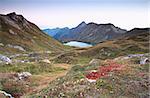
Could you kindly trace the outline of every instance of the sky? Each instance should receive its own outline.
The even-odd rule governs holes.
[[[34,23],[40,27],[41,29],[50,28],[54,28],[58,27],[62,28],[63,27],[67,27],[71,28],[76,26],[83,21],[87,23],[94,22],[99,24],[110,23],[111,23],[121,28],[129,30],[136,27],[140,27],[141,28],[150,26],[150,18],[149,20],[150,14],[150,1],[148,0],[0,0],[0,14],[7,14],[11,12],[16,12],[17,14],[21,14],[28,20]]]

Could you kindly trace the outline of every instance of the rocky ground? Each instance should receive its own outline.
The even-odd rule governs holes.
[[[123,56],[116,57],[112,59],[104,59],[106,60],[88,58],[80,56],[76,51],[82,51],[82,50],[75,49],[77,50],[73,52],[58,53],[54,53],[49,51],[39,52],[33,52],[21,54],[1,55],[0,60],[1,58],[0,67],[0,87],[1,91],[5,91],[5,93],[10,94],[16,98],[20,98],[21,96],[24,98],[51,97],[64,97],[71,98],[69,97],[82,98],[123,98],[148,98],[149,96],[148,90],[150,85],[149,81],[149,53],[141,54],[131,54]],[[0,93],[0,97],[4,96],[4,93]]]
[[[62,54],[58,53],[52,53],[49,51],[46,51],[42,52],[37,52],[35,53],[33,52],[21,54],[3,55],[0,56],[0,90],[3,91],[4,91],[10,94],[16,98],[20,98],[20,96],[25,97],[28,95],[37,93],[48,86],[50,82],[56,79],[56,78],[64,76],[68,71],[71,68],[71,64],[67,63],[58,63],[58,62],[54,60]],[[1,93],[0,98],[4,94],[2,93]]]
[[[61,78],[59,78],[54,81],[50,83],[48,88],[44,89],[39,93],[30,97],[39,97],[41,98],[46,97],[50,98],[55,97],[60,97],[71,98],[69,97],[76,98],[149,98],[149,88],[150,84],[149,79],[149,65],[148,60],[141,64],[141,58],[148,58],[148,54],[138,54],[134,55],[131,55],[118,57],[113,59],[101,60],[92,60],[89,64],[83,65],[77,65],[73,67],[72,68],[68,73],[67,75]],[[92,72],[97,72],[98,74],[91,74]],[[90,77],[86,76],[90,74]],[[93,81],[89,80],[91,79],[95,81]]]

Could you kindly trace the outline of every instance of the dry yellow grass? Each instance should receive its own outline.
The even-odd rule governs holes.
[[[71,66],[72,65],[66,64],[56,64],[53,66],[63,68],[67,70],[65,70],[53,73],[47,73],[38,75],[34,75],[29,79],[30,83],[34,83],[36,85],[31,88],[33,89],[29,91],[28,94],[27,94],[24,96],[22,97],[25,97],[31,94],[37,94],[43,89],[47,87],[48,87],[49,83],[54,80],[65,75],[66,75],[66,73],[70,70]]]

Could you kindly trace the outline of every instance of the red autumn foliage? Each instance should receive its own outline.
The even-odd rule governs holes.
[[[97,79],[108,75],[109,73],[109,72],[113,71],[117,71],[122,69],[123,65],[114,63],[115,62],[111,62],[106,66],[100,66],[97,72],[91,72],[86,75],[86,78],[94,80],[98,80]]]
[[[96,80],[98,77],[99,79],[99,73],[97,72],[92,72],[88,74],[87,73],[86,78]]]

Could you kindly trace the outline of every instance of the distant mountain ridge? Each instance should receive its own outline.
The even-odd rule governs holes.
[[[46,50],[51,51],[61,50],[63,49],[63,45],[56,40],[43,33],[36,25],[32,23],[25,19],[22,15],[18,15],[14,12],[6,15],[0,14],[0,52],[8,52],[31,51],[42,51]]]
[[[77,27],[70,29],[66,32],[62,32],[61,30],[54,35],[53,37],[58,40],[62,42],[77,41],[86,42],[94,44],[96,44],[106,40],[110,40],[118,38],[123,35],[123,34],[127,32],[127,30],[119,28],[120,27],[117,27],[110,23],[106,24],[101,24],[91,23],[93,22],[86,24],[84,21],[80,23]]]
[[[57,33],[62,32],[66,32],[70,29],[67,27],[63,28],[59,28],[49,29],[44,29],[43,32],[44,32],[52,37],[54,37]]]

